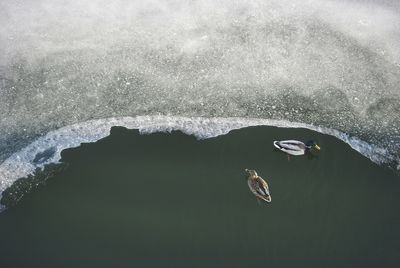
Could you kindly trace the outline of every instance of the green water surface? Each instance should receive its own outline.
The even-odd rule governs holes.
[[[285,129],[269,127],[258,127],[236,130],[227,135],[205,140],[197,140],[180,132],[140,135],[137,131],[115,127],[109,137],[92,144],[84,144],[78,148],[64,150],[61,161],[68,163],[68,167],[47,181],[45,185],[28,194],[15,206],[0,214],[0,267],[398,267],[400,260],[400,178],[391,171],[375,164],[335,138],[303,129]],[[273,149],[272,140],[295,139],[306,141],[311,138],[317,140],[322,149],[312,157],[292,157],[289,162],[286,155]],[[254,169],[268,182],[273,203],[258,203],[247,187],[244,168]]]

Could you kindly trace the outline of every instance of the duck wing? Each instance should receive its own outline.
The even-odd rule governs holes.
[[[255,182],[257,185],[257,190],[256,188],[257,193],[263,196],[267,196],[269,195],[269,191],[267,183],[261,178],[259,176],[255,181]]]
[[[269,195],[269,191],[267,183],[261,178],[259,177],[255,177],[257,178],[250,179],[248,180],[248,184],[250,189],[256,196],[258,195],[264,197],[268,196]]]
[[[300,154],[304,154],[306,147],[304,143],[296,140],[286,140],[282,141],[274,141],[274,146],[284,152],[295,155]]]

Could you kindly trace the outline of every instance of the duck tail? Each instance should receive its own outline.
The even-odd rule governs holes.
[[[273,144],[276,148],[280,149],[282,147],[279,145],[279,141],[274,141]]]

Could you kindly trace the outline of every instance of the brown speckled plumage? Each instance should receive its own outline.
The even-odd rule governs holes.
[[[248,174],[249,175],[247,179],[248,185],[251,191],[257,198],[267,202],[271,202],[272,199],[270,194],[268,184],[259,176],[255,170],[249,170],[247,169],[245,170]]]

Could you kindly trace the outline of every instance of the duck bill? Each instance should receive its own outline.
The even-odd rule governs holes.
[[[315,148],[318,150],[322,149],[317,145],[315,145]]]

